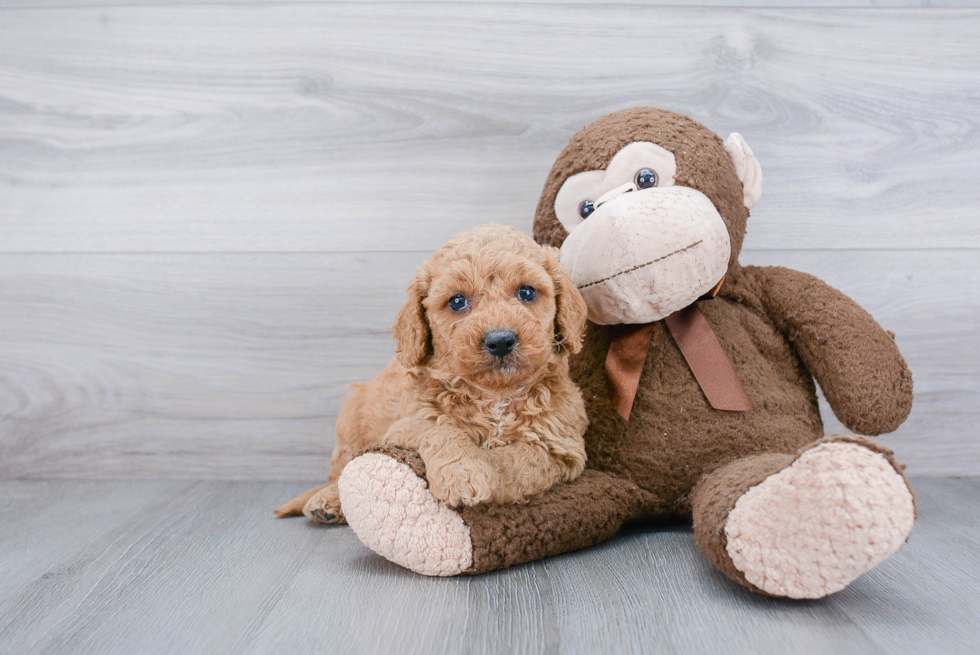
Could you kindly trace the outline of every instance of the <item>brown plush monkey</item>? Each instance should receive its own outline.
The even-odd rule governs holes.
[[[625,520],[654,516],[692,517],[697,544],[720,571],[756,592],[792,598],[818,598],[839,590],[895,552],[910,534],[915,514],[913,494],[890,451],[861,436],[824,435],[813,380],[817,379],[837,417],[856,433],[875,435],[893,430],[909,415],[913,380],[892,338],[856,303],[813,276],[778,267],[742,267],[738,260],[749,211],[761,195],[761,170],[751,150],[737,133],[724,141],[691,118],[659,109],[638,108],[607,115],[576,134],[558,158],[547,179],[535,217],[534,234],[538,242],[562,247],[562,261],[588,302],[590,320],[582,353],[572,360],[572,375],[583,391],[591,424],[587,434],[588,470],[574,483],[559,485],[524,506],[483,505],[454,512],[428,499],[419,458],[412,453],[388,451],[364,456],[391,458],[385,479],[370,476],[376,466],[347,465],[340,491],[370,509],[348,521],[365,544],[393,561],[423,573],[445,575],[488,571],[593,545],[613,536]]]

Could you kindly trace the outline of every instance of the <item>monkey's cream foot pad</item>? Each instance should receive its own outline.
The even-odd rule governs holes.
[[[787,468],[769,477],[740,497],[726,522],[727,551],[734,564],[751,584],[772,595],[794,598],[819,598],[838,591],[894,553],[908,539],[915,515],[913,498],[905,482],[884,456],[861,446],[849,443],[825,443],[806,451]]]
[[[434,576],[450,576],[460,574],[472,566],[472,545],[469,529],[458,514],[433,496],[426,483],[406,464],[381,453],[369,453],[353,459],[344,469],[339,480],[340,500],[348,523],[358,537],[367,547],[391,561],[420,574]]]

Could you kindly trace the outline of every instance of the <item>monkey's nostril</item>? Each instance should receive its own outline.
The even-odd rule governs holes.
[[[515,334],[512,330],[492,330],[484,335],[483,342],[483,346],[492,356],[500,358],[504,357],[512,352],[517,343],[517,338]]]

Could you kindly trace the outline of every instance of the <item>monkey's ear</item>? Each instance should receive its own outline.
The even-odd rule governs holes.
[[[733,161],[739,180],[743,186],[743,201],[745,206],[750,209],[761,199],[763,178],[761,167],[753,152],[744,139],[739,133],[731,133],[723,145]]]
[[[421,365],[432,352],[431,335],[427,321],[425,309],[422,303],[427,292],[427,285],[428,275],[421,268],[408,288],[408,299],[398,312],[393,328],[397,358],[404,367],[411,368]]]
[[[546,253],[546,269],[553,279],[556,305],[555,328],[555,342],[559,352],[575,354],[581,351],[587,318],[588,310],[585,300],[559,261],[559,249],[548,246],[543,246]]]

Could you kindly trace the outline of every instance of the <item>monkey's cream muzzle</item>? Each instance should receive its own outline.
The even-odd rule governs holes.
[[[727,272],[731,249],[727,227],[712,203],[704,194],[684,186],[661,187],[636,191],[631,182],[612,190],[596,200],[594,213],[572,230],[561,247],[561,261],[587,302],[590,320],[598,324],[639,324],[657,321],[691,304],[714,287]]]

